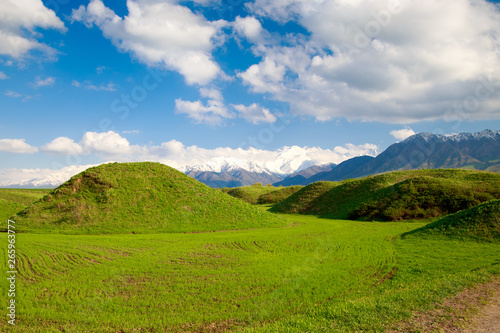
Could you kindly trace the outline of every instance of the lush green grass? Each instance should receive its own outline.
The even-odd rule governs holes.
[[[258,204],[259,202],[259,197],[264,194],[271,192],[276,191],[276,188],[272,186],[263,186],[259,184],[259,185],[246,186],[242,187],[232,188],[231,189],[225,188],[221,190],[234,198],[237,198],[253,205]]]
[[[210,233],[170,234],[72,235],[22,233],[17,235],[18,278],[16,299],[18,319],[17,327],[9,327],[5,319],[0,322],[0,331],[29,332],[214,332],[225,330],[259,332],[337,332],[381,331],[391,327],[392,323],[409,318],[413,312],[431,309],[440,301],[464,288],[487,280],[500,272],[500,244],[452,239],[438,235],[421,238],[400,239],[398,235],[426,225],[422,223],[389,223],[344,221],[321,219],[311,216],[285,216],[296,226],[285,228],[268,228]],[[0,244],[2,250],[1,269],[6,272],[7,237],[1,237]],[[7,280],[1,283],[2,305],[6,302]]]
[[[494,199],[500,199],[500,174],[478,171],[452,169],[448,170],[432,169],[434,170],[424,170],[393,172],[354,180],[347,180],[340,183],[332,183],[322,182],[317,185],[311,184],[273,207],[270,211],[288,213],[296,213],[318,215],[330,218],[393,221],[412,219],[423,219],[442,216],[475,206],[483,202]]]
[[[321,198],[326,193],[340,184],[339,182],[332,182],[325,181],[321,182],[317,182],[304,187],[286,199],[274,205],[269,211],[273,212],[295,214],[307,214],[317,206],[317,200]]]
[[[258,200],[258,204],[275,204],[279,202],[284,200],[304,187],[305,186],[289,186],[287,187],[280,187],[273,191],[268,193],[262,194],[259,196]]]
[[[500,200],[493,200],[477,206],[445,217],[433,223],[431,223],[423,227],[407,233],[402,236],[407,237],[424,237],[428,235],[435,235],[437,234],[455,238],[470,238],[476,240],[497,242],[500,241]]]
[[[251,228],[266,226],[282,226],[287,223],[283,219],[209,187],[173,169],[159,163],[112,163],[89,169],[73,177],[41,200],[27,208],[14,217],[21,230],[76,234],[131,233],[179,232],[206,231]]]
[[[222,191],[233,197],[237,198],[254,205],[259,204],[274,204],[279,202],[287,198],[302,188],[303,186],[276,187],[270,186],[261,186],[251,185],[253,186],[248,186],[229,189],[226,188]]]
[[[4,221],[13,215],[25,208],[25,207],[38,200],[50,192],[50,190],[28,189],[0,189],[0,220]]]

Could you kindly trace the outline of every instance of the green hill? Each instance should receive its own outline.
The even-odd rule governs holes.
[[[0,220],[5,221],[10,217],[21,210],[33,202],[38,200],[50,192],[50,190],[30,189],[0,189]]]
[[[282,219],[209,187],[167,166],[157,163],[114,163],[91,168],[75,176],[39,201],[20,212],[14,218],[21,229],[42,232],[54,232],[76,234],[170,232],[193,232],[251,228],[270,226],[281,226],[287,223]]]
[[[472,208],[449,215],[435,222],[429,224],[423,227],[404,234],[403,237],[411,236],[434,235],[444,235],[449,237],[468,238],[472,238],[477,240],[496,241],[500,241],[500,200],[493,200]]]
[[[258,199],[258,204],[275,204],[279,202],[284,200],[304,187],[299,185],[297,186],[291,186],[278,188],[275,190],[271,192],[263,194],[260,195]]]
[[[487,172],[451,169],[435,169],[431,170],[398,171],[354,180],[348,180],[338,183],[330,183],[330,188],[323,182],[309,185],[272,208],[272,212],[311,214],[330,218],[396,221],[406,219],[421,219],[442,216],[475,206],[483,202],[494,199],[500,199],[500,174]],[[311,190],[318,186],[321,190]]]
[[[258,204],[259,197],[264,194],[275,191],[277,189],[272,186],[263,186],[259,183],[254,185],[234,188],[228,189],[223,189],[222,191],[235,198],[237,198],[253,205]]]
[[[257,204],[274,204],[279,202],[285,199],[303,187],[303,186],[275,187],[267,185],[268,186],[263,186],[259,185],[246,186],[229,189],[225,188],[222,191],[233,197],[237,198],[254,205]]]
[[[314,214],[312,212],[317,205],[317,200],[321,198],[326,193],[339,184],[340,183],[324,181],[325,182],[317,182],[304,187],[284,200],[274,205],[269,211],[274,212],[294,214]]]

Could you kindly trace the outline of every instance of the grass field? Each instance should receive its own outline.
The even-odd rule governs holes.
[[[226,331],[263,332],[327,332],[384,331],[397,322],[409,318],[413,312],[431,309],[445,298],[468,286],[487,281],[500,273],[500,244],[452,239],[439,235],[401,239],[400,234],[422,227],[426,223],[378,223],[321,219],[313,216],[286,215],[290,227],[202,233],[97,235],[17,234],[18,279],[16,297],[18,321],[14,329],[3,319],[0,324],[0,331],[28,332],[219,332]],[[7,234],[0,241],[2,251],[1,270],[6,271]],[[7,281],[3,278],[1,301],[5,306]]]
[[[38,200],[50,192],[50,190],[28,189],[0,189],[0,221],[6,221],[10,217],[14,215],[21,210],[33,202]]]

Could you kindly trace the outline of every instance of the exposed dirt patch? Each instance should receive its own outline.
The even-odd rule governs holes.
[[[497,278],[492,282],[485,284],[466,290],[447,300],[439,307],[434,311],[416,314],[414,317],[407,321],[396,324],[387,332],[448,332],[453,333],[500,332],[500,278]]]

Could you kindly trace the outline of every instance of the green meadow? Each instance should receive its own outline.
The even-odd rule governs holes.
[[[289,215],[290,227],[204,233],[101,235],[17,234],[18,275],[16,296],[18,321],[14,328],[3,319],[0,331],[29,332],[210,332],[228,331],[263,332],[285,332],[384,331],[399,321],[410,318],[414,312],[432,309],[447,297],[465,288],[488,280],[500,273],[500,244],[447,238],[443,236],[400,238],[400,234],[422,227],[424,223],[400,223],[360,222],[320,219],[316,217]],[[6,271],[6,237],[1,238],[2,270]],[[6,292],[1,291],[4,305]],[[2,288],[8,288],[5,279]]]
[[[500,275],[499,200],[493,200],[451,215],[411,221],[381,222],[324,218],[312,215],[274,214],[266,212],[271,206],[254,206],[216,190],[209,189],[173,171],[154,164],[105,166],[82,173],[41,199],[43,192],[32,192],[32,204],[10,218],[16,220],[16,263],[16,326],[10,325],[6,319],[9,281],[2,278],[0,300],[5,313],[0,324],[0,332],[311,332],[383,332],[398,328],[402,322],[411,321],[415,314],[439,308],[444,300],[467,288],[490,281]],[[320,183],[295,192],[287,205],[310,207],[318,196],[335,195],[336,183]],[[7,233],[2,233],[0,265],[5,274],[9,271],[7,257],[8,242]],[[91,221],[83,218],[70,220],[74,211],[67,207],[87,207],[96,216]],[[154,212],[155,229],[147,227],[148,218],[138,219],[146,207]],[[132,198],[133,185],[139,183],[135,194],[142,199],[129,204],[125,199]],[[0,213],[6,216],[13,215],[11,205],[2,205]],[[128,213],[106,210],[109,204],[126,209]],[[173,198],[182,203],[176,215],[175,205],[167,205]],[[139,177],[129,177],[142,168],[150,171]],[[259,188],[249,190],[260,195],[273,192]],[[223,219],[232,216],[248,216],[229,223]],[[162,205],[147,202],[146,196],[157,198]],[[118,218],[123,219],[113,233],[112,225]],[[210,201],[211,207],[203,208],[202,200]],[[20,201],[18,195],[3,200]],[[160,178],[159,173],[168,173],[167,179]],[[170,217],[176,229],[169,228]],[[100,217],[105,228],[98,226]],[[123,173],[125,181],[117,175]]]

